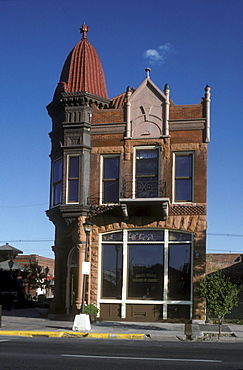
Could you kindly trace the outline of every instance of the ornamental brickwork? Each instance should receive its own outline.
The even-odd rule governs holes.
[[[204,275],[206,263],[207,195],[207,144],[210,139],[210,88],[206,85],[204,96],[197,105],[176,105],[170,98],[170,89],[167,83],[163,91],[154,84],[150,77],[150,69],[146,69],[146,77],[137,89],[131,87],[112,99],[107,99],[104,75],[98,56],[93,47],[87,40],[88,26],[82,25],[83,36],[65,62],[59,83],[52,101],[47,108],[52,121],[51,144],[51,176],[50,207],[47,213],[55,228],[55,268],[56,272],[55,297],[52,306],[52,314],[74,314],[79,310],[84,296],[87,303],[95,303],[100,307],[100,319],[136,321],[204,320],[204,306],[195,293],[198,282]],[[161,239],[133,241],[127,239],[133,229],[142,235],[154,230],[161,230]],[[90,262],[91,271],[83,291],[83,261]],[[122,239],[113,243],[102,239],[105,233],[120,234]],[[88,240],[83,226],[87,220],[94,225]],[[90,76],[88,71],[95,66],[94,57],[98,67]],[[88,247],[88,261],[84,257]]]

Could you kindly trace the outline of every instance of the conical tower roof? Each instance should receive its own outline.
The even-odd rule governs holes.
[[[98,55],[95,49],[89,42],[87,38],[88,27],[84,23],[80,30],[83,35],[82,39],[79,41],[70,53],[65,62],[63,68],[60,79],[60,83],[63,83],[64,91],[68,93],[73,92],[87,92],[98,96],[104,98],[108,98],[105,79],[103,69]]]

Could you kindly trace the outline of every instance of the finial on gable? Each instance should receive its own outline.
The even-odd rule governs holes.
[[[87,33],[89,29],[89,27],[87,27],[85,23],[84,23],[80,29],[80,33],[84,34],[83,35],[83,38],[87,38]]]
[[[151,69],[149,68],[147,68],[145,69],[146,73],[146,78],[150,79],[148,78],[150,78],[150,73]]]

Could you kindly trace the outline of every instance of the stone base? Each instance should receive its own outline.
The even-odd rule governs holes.
[[[78,314],[77,316],[76,314],[74,321],[72,329],[74,331],[90,331],[91,329],[90,320],[89,315],[83,314]]]

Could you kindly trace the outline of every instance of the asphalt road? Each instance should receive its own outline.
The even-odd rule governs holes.
[[[3,370],[9,369],[24,370],[28,369],[33,370],[46,369],[71,370],[116,369],[127,369],[131,370],[142,369],[187,369],[185,370],[195,369],[199,370],[204,369],[225,369],[230,370],[232,369],[243,370],[243,344],[239,343],[214,343],[178,342],[140,341],[131,340],[101,339],[69,338],[47,338],[38,336],[33,338],[9,337],[0,337],[0,369]]]

